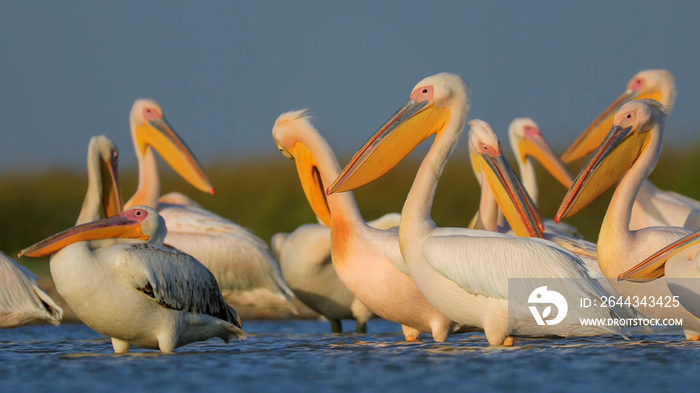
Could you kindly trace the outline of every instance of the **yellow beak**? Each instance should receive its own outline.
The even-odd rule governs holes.
[[[157,119],[135,127],[135,137],[139,151],[143,156],[149,146],[153,147],[179,175],[195,187],[204,192],[214,194],[214,189],[198,161],[184,142],[172,129],[164,118]]]
[[[286,155],[294,158],[300,181],[303,189],[308,201],[317,217],[327,226],[331,227],[331,213],[327,203],[327,199],[317,164],[313,156],[309,150],[303,143],[297,142],[289,151],[279,148]]]
[[[129,219],[120,214],[116,216],[107,218],[76,226],[63,231],[20,251],[19,257],[25,256],[32,257],[43,257],[58,251],[67,246],[76,242],[116,238],[128,238],[146,240],[151,239],[142,232],[140,222]]]
[[[423,141],[433,134],[440,132],[449,122],[452,112],[446,108],[440,108],[427,101],[418,102],[411,99],[392,116],[366,143],[355,155],[340,175],[328,189],[327,194],[352,190],[374,181],[385,174],[395,166]]]
[[[544,138],[538,134],[533,135],[529,135],[519,142],[520,159],[524,161],[530,156],[539,161],[552,176],[568,189],[573,184],[573,177],[568,168],[554,152]]]
[[[628,170],[647,146],[650,139],[651,133],[639,133],[632,127],[623,128],[614,124],[603,142],[576,178],[572,186],[567,193],[555,217],[556,222],[579,211],[589,204],[619,180]]]
[[[118,179],[118,153],[115,151],[110,161],[101,161],[102,190],[102,205],[104,209],[105,217],[111,217],[120,214],[123,210],[123,203],[121,191]]]
[[[475,154],[472,158],[476,168],[481,171],[492,189],[498,205],[516,235],[522,237],[544,237],[543,233],[544,227],[541,217],[534,204],[515,175],[512,168],[502,155],[492,156],[485,154]]]
[[[618,280],[624,280],[638,282],[643,282],[652,280],[656,278],[663,277],[665,273],[665,264],[674,255],[700,242],[700,231],[690,234],[672,243],[658,251],[637,265],[618,276]]]

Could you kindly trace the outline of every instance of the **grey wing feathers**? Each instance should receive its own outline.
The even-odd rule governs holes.
[[[224,301],[221,291],[215,278],[209,270],[194,258],[187,254],[150,244],[133,244],[121,252],[117,261],[117,271],[138,290],[151,297],[162,306],[171,309],[204,314],[219,318],[241,328],[241,321],[235,310]]]

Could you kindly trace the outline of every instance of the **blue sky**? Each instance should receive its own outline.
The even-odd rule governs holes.
[[[83,168],[88,137],[102,133],[113,139],[122,151],[122,165],[129,166],[136,163],[128,129],[128,113],[135,98],[154,98],[160,102],[170,123],[205,165],[218,159],[279,158],[270,130],[280,112],[310,107],[317,127],[338,153],[351,155],[407,98],[413,85],[426,76],[445,71],[461,74],[473,89],[471,117],[487,120],[504,140],[508,123],[515,117],[532,117],[560,153],[623,90],[628,80],[640,69],[665,68],[675,73],[679,92],[667,133],[667,143],[696,141],[699,127],[693,113],[700,107],[698,65],[700,1],[600,1],[570,1],[246,1],[13,1],[0,4],[0,116],[4,128],[0,135],[0,172],[60,165]]]

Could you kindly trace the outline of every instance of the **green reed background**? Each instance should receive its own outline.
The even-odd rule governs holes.
[[[278,232],[290,232],[303,223],[315,222],[315,218],[301,190],[294,163],[280,155],[272,154],[253,160],[219,161],[206,165],[206,170],[217,192],[213,196],[199,192],[163,164],[161,168],[162,193],[178,190],[199,202],[203,207],[244,226],[269,243],[271,236]],[[23,171],[7,171],[0,174],[0,222],[4,228],[0,234],[0,249],[14,258],[19,250],[74,224],[82,204],[87,182],[85,170],[52,169]],[[440,182],[433,209],[433,218],[438,226],[466,226],[478,207],[479,189],[465,154],[454,154],[446,167]],[[370,220],[389,212],[399,212],[422,157],[414,154],[383,178],[356,191],[355,195],[360,209],[365,219]],[[657,166],[650,178],[659,188],[672,190],[696,199],[700,199],[700,158],[696,152],[700,150],[700,143],[692,143],[683,147],[666,146]],[[565,222],[574,226],[589,240],[596,241],[599,228],[611,195],[609,190],[594,203]],[[567,191],[537,164],[540,190],[539,204],[543,217],[552,218]],[[137,177],[136,168],[131,165],[120,169],[125,202],[135,192]],[[26,265],[41,275],[49,274],[47,261],[23,258],[19,262]],[[574,176],[584,164],[583,159],[571,166]],[[350,157],[340,157],[340,161],[343,165]]]

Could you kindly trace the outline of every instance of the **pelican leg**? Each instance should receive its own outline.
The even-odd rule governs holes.
[[[367,332],[367,327],[366,322],[362,322],[358,321],[356,327],[356,331],[357,333],[366,334]]]
[[[125,341],[112,337],[111,340],[113,348],[116,354],[117,353],[126,353],[129,351],[130,347],[131,344]]]
[[[156,336],[158,342],[159,348],[163,353],[173,353],[174,349],[176,348],[176,344],[178,340],[174,332],[163,332]]]
[[[337,334],[342,333],[342,324],[340,320],[338,319],[331,319],[329,320],[331,327],[331,332]]]
[[[498,346],[502,345],[507,346],[512,346],[514,342],[513,338],[510,336],[508,334],[507,328],[501,327],[496,323],[485,323],[484,330],[487,340],[491,346]]]
[[[419,337],[421,333],[421,331],[417,329],[404,325],[402,325],[402,330],[405,337],[405,340],[410,342],[414,342],[421,341]]]
[[[449,337],[450,333],[453,331],[455,326],[453,322],[445,323],[445,321],[440,320],[430,324],[431,326],[432,334],[434,341],[439,342],[446,342]]]

